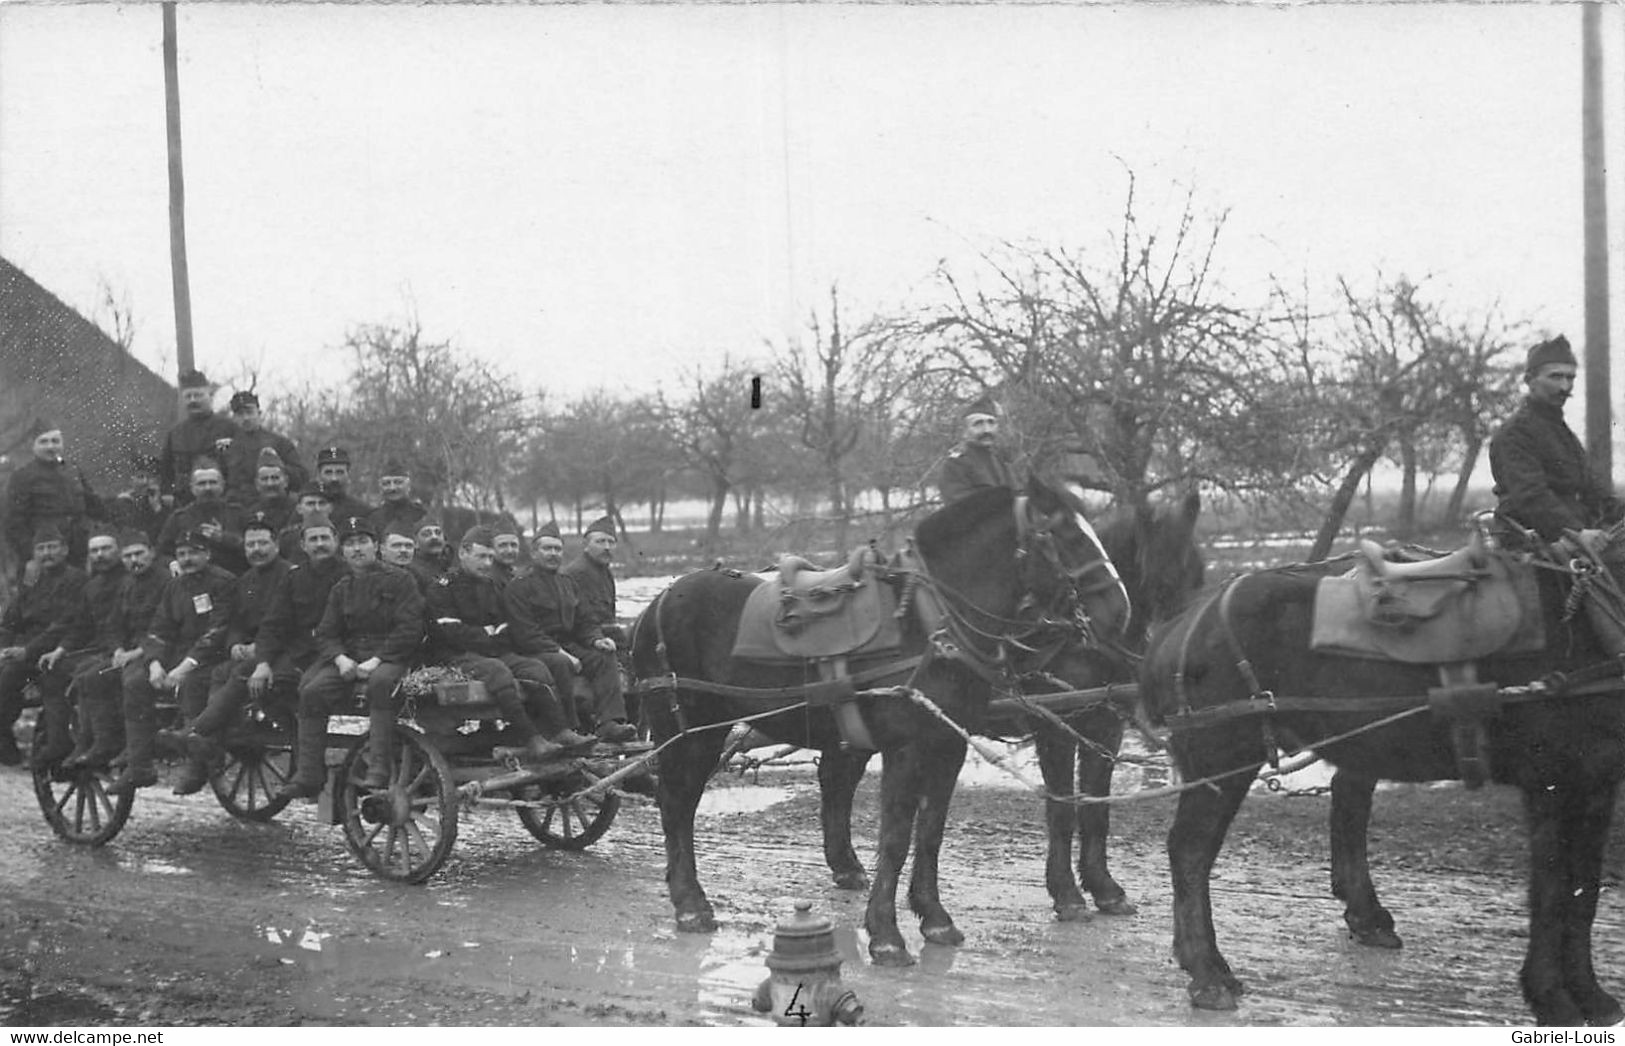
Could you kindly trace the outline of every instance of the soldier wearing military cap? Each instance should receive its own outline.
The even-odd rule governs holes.
[[[284,489],[297,489],[306,481],[306,474],[297,449],[290,439],[264,427],[259,399],[253,391],[239,391],[232,396],[228,407],[238,431],[223,456],[228,499],[241,506],[250,506],[263,495],[258,483],[259,472],[265,460],[263,453],[270,450],[283,469],[285,477]]]
[[[592,522],[582,534],[583,549],[561,572],[572,580],[579,594],[582,615],[586,622],[622,648],[625,644],[624,632],[618,622],[616,581],[611,567],[618,544],[615,522],[611,516],[605,515]]]
[[[108,514],[112,522],[120,528],[138,529],[149,535],[159,534],[172,511],[162,497],[159,481],[159,457],[150,454],[136,453],[131,455],[129,474],[131,485],[112,499],[108,506]]]
[[[411,568],[425,587],[445,574],[450,568],[453,561],[453,550],[449,548],[446,540],[443,522],[437,513],[431,512],[417,522],[415,535],[416,547]]]
[[[307,562],[306,554],[303,550],[303,526],[306,521],[317,518],[327,521],[332,531],[336,549],[337,527],[332,524],[331,504],[328,494],[317,481],[312,480],[299,494],[295,502],[295,514],[293,520],[279,533],[279,547],[284,558],[295,564]]]
[[[91,752],[97,728],[108,731],[108,757],[118,751],[112,737],[122,730],[108,723],[107,710],[117,710],[116,676],[109,671],[111,656],[119,641],[119,594],[126,580],[118,538],[111,527],[100,525],[93,528],[87,543],[88,575],[66,621],[62,622],[55,647],[40,657],[38,686],[41,699],[41,718],[46,725],[47,745],[35,748],[31,766],[43,770],[69,758],[81,759]],[[71,737],[69,727],[72,716],[70,689],[77,694],[80,715],[78,737]]]
[[[630,724],[616,656],[617,643],[604,632],[600,618],[592,613],[579,591],[579,584],[568,568],[561,570],[564,544],[556,524],[551,521],[536,530],[532,554],[535,569],[503,590],[517,649],[546,663],[572,709],[576,708],[579,688],[590,707],[581,711],[593,720],[593,732],[606,741],[618,742],[634,739],[637,729]],[[594,529],[590,534],[609,537],[608,553],[613,554],[613,533]],[[594,571],[608,566],[593,558]],[[613,607],[613,578],[608,599]]]
[[[379,534],[385,534],[392,525],[399,523],[409,528],[409,533],[415,531],[415,524],[429,512],[425,506],[411,497],[412,483],[409,469],[398,459],[392,457],[385,464],[379,479],[379,485],[382,502],[371,514],[370,521]]]
[[[158,689],[175,691],[182,715],[189,722],[206,708],[211,670],[225,658],[225,640],[233,605],[235,580],[231,573],[210,563],[212,539],[197,529],[180,533],[175,540],[175,561],[178,573],[165,584],[152,617],[151,626],[141,644],[142,658],[133,664],[144,665],[145,671],[125,672],[123,699],[126,741],[125,768],[108,789],[110,794],[123,794],[158,782],[153,760],[156,737],[156,698]]]
[[[201,455],[217,457],[228,453],[238,433],[237,426],[229,419],[214,412],[212,402],[214,387],[202,373],[194,369],[180,376],[180,395],[185,417],[166,434],[160,459],[159,474],[161,494],[176,505],[184,505],[192,499],[189,483],[194,460]]]
[[[240,718],[250,696],[248,681],[260,662],[256,641],[268,606],[291,572],[291,564],[280,556],[274,528],[262,515],[244,524],[243,541],[248,568],[235,579],[225,641],[226,657],[211,673],[206,707],[191,723],[189,728],[177,739],[188,751],[186,770],[175,788],[175,794],[184,795],[199,791],[207,782],[210,768],[221,756],[220,739]]]
[[[322,784],[309,756],[314,753],[317,734],[325,738],[327,720],[336,704],[346,699],[356,682],[364,682],[370,722],[366,785],[375,788],[387,787],[393,766],[392,737],[398,704],[397,689],[423,639],[425,603],[409,573],[378,561],[376,536],[365,516],[352,516],[340,523],[340,549],[348,570],[332,588],[324,616],[316,632],[318,658],[299,683],[299,747],[301,771],[280,794],[310,796],[318,793]]]
[[[25,687],[41,673],[40,658],[57,646],[78,604],[86,580],[84,572],[68,564],[68,546],[64,536],[54,523],[42,523],[33,535],[31,552],[38,571],[30,582],[24,584],[0,616],[0,765],[17,765],[22,759],[12,730],[23,709]]]
[[[96,685],[80,692],[81,705],[91,703],[88,719],[92,727],[92,747],[86,754],[69,758],[76,765],[102,767],[125,749],[123,695],[133,687],[147,683],[147,666],[142,644],[151,629],[153,616],[170,578],[167,570],[158,568],[150,537],[138,529],[123,529],[117,536],[125,577],[118,593],[116,613],[108,624],[108,638],[113,646],[106,673],[96,673]]]
[[[296,513],[296,501],[290,489],[287,466],[279,454],[271,447],[261,449],[256,465],[255,497],[246,504],[247,518],[262,518],[274,527],[274,533],[279,535],[293,520]]]
[[[521,577],[529,572],[530,566],[524,556],[523,528],[509,516],[490,524],[494,543],[493,547],[495,559],[493,564],[492,575],[499,585],[505,585],[517,577]]]
[[[1622,504],[1609,486],[1593,473],[1583,446],[1563,419],[1563,407],[1572,393],[1579,366],[1567,339],[1561,335],[1533,346],[1527,353],[1524,379],[1528,392],[1521,406],[1491,439],[1489,456],[1499,511],[1549,541],[1557,540],[1565,529],[1578,531],[1610,525],[1621,518]]]
[[[997,448],[999,424],[998,409],[991,397],[983,396],[969,403],[963,411],[964,424],[963,439],[948,455],[941,468],[937,484],[943,504],[950,504],[977,490],[992,487],[1017,488],[1013,471]]]
[[[37,418],[27,429],[26,437],[31,453],[31,459],[13,473],[7,485],[5,521],[5,533],[19,565],[27,564],[32,550],[32,538],[37,528],[48,523],[60,531],[68,547],[68,558],[75,562],[82,560],[88,523],[101,515],[101,503],[78,467],[65,459],[63,432],[52,422]]]
[[[329,446],[319,450],[316,465],[317,479],[328,495],[331,505],[330,511],[334,520],[340,521],[352,518],[367,518],[374,510],[374,506],[349,494],[351,460],[346,450],[336,446]]]
[[[215,567],[237,573],[248,567],[243,552],[242,530],[246,519],[242,510],[225,499],[223,474],[217,462],[206,456],[195,461],[190,480],[191,502],[173,512],[158,538],[157,551],[160,556],[173,558],[176,554],[178,537],[184,532],[200,536],[207,544]]]

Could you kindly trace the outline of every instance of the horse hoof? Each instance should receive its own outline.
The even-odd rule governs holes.
[[[717,929],[717,923],[713,915],[707,912],[698,913],[682,913],[678,915],[676,921],[678,931],[686,933],[711,933]]]
[[[1402,948],[1403,943],[1401,939],[1392,929],[1384,928],[1368,928],[1366,929],[1351,929],[1350,934],[1357,944],[1370,947],[1396,950]]]
[[[834,875],[834,884],[837,889],[856,891],[860,891],[868,889],[870,885],[867,875],[863,871],[838,873]]]
[[[1625,1020],[1625,1012],[1614,998],[1605,992],[1598,990],[1591,999],[1582,998],[1579,1003],[1587,1024],[1594,1027],[1612,1026]]]
[[[958,946],[964,943],[965,938],[963,933],[953,924],[938,927],[922,927],[922,935],[927,943],[950,946]]]
[[[1125,897],[1118,897],[1105,901],[1097,901],[1096,906],[1101,914],[1112,916],[1132,916],[1138,913],[1137,907]]]
[[[906,967],[914,965],[916,961],[915,957],[902,945],[888,945],[876,946],[871,943],[870,950],[871,959],[874,965],[884,967]]]
[[[1088,922],[1092,920],[1092,914],[1087,905],[1079,904],[1057,906],[1056,911],[1057,921],[1064,922]]]
[[[1214,1011],[1232,1011],[1237,1009],[1236,993],[1228,986],[1220,984],[1210,984],[1198,989],[1193,985],[1189,990],[1191,1005],[1199,1009]]]

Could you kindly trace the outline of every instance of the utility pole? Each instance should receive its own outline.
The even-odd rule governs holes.
[[[162,3],[163,33],[162,46],[165,88],[168,166],[170,239],[178,373],[182,375],[195,368],[189,288],[189,278],[185,243],[184,192],[177,51],[176,6],[172,0]]]
[[[1582,105],[1585,323],[1586,443],[1592,469],[1611,484],[1613,475],[1606,186],[1602,69],[1601,20],[1603,5],[1592,0],[1582,4]]]

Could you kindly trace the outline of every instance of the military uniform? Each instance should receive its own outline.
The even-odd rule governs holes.
[[[80,590],[80,596],[56,644],[64,653],[51,668],[40,675],[38,684],[42,705],[41,717],[49,721],[50,748],[37,761],[46,766],[70,754],[69,725],[72,710],[69,695],[70,687],[77,691],[81,710],[78,755],[89,753],[93,734],[104,733],[101,755],[110,759],[120,748],[114,741],[123,732],[117,718],[117,678],[110,670],[110,658],[121,637],[119,595],[128,577],[121,562],[115,561],[105,569],[90,570]]]
[[[70,562],[84,557],[88,520],[101,515],[102,506],[78,466],[67,461],[51,461],[35,458],[16,469],[7,484],[6,537],[21,564],[32,558],[32,536],[39,527],[50,524],[60,530],[68,545]]]
[[[260,496],[256,484],[261,452],[267,448],[273,450],[281,461],[290,491],[301,489],[307,478],[296,447],[287,437],[263,428],[251,433],[238,428],[221,459],[228,498],[239,505],[248,506]]]
[[[188,532],[195,532],[206,542],[211,554],[211,565],[237,574],[248,567],[243,552],[242,530],[249,519],[241,509],[220,498],[193,502],[175,511],[165,525],[154,546],[160,557],[173,558],[178,539]],[[217,525],[222,529],[218,537],[202,535],[201,527],[205,523]]]
[[[350,570],[332,587],[324,615],[316,631],[317,661],[300,682],[301,714],[305,714],[308,698],[314,700],[310,711],[329,709],[349,694],[351,684],[342,678],[332,661],[341,654],[359,662],[378,656],[382,662],[367,682],[366,693],[369,709],[395,709],[394,690],[422,642],[424,602],[410,574],[399,568],[376,562],[359,571]]]
[[[616,641],[618,645],[624,646],[624,632],[618,622],[616,581],[609,566],[600,564],[583,553],[561,569],[560,573],[570,578],[575,584],[579,607],[578,614],[589,624],[598,628],[603,635]]]
[[[23,647],[23,657],[0,662],[0,764],[15,765],[21,760],[16,747],[13,728],[23,709],[25,686],[39,676],[38,661],[42,655],[56,648],[76,613],[86,579],[84,571],[63,563],[40,571],[33,582],[22,586],[0,617],[0,647]]]
[[[580,678],[588,687],[594,719],[599,726],[628,718],[618,665],[613,653],[597,649],[592,643],[606,637],[579,596],[577,583],[571,575],[539,568],[504,588],[503,595],[516,649],[544,662],[565,694],[574,694],[573,680]],[[573,668],[566,652],[580,660],[580,669]]]
[[[160,492],[174,496],[176,504],[188,503],[193,499],[187,480],[199,455],[215,457],[226,455],[239,433],[237,426],[227,417],[212,412],[202,417],[187,417],[166,433],[159,465]]]
[[[419,502],[409,499],[404,498],[394,501],[386,500],[368,514],[368,521],[379,534],[386,534],[392,525],[402,524],[408,532],[415,530],[416,524],[428,514],[427,508]]]
[[[950,504],[980,489],[991,487],[1001,487],[1013,490],[1018,489],[1011,466],[993,448],[977,443],[963,442],[950,452],[940,471],[937,485],[944,504]]]
[[[429,587],[447,574],[450,568],[450,556],[445,553],[437,556],[430,554],[419,548],[415,552],[409,568],[418,579],[421,588],[426,594]]]
[[[230,658],[229,653],[234,646],[256,644],[266,613],[294,568],[280,556],[261,566],[252,566],[235,579],[232,611],[224,644],[228,657],[215,667],[211,675],[207,706],[190,727],[194,733],[208,739],[216,739],[237,721],[249,699],[248,679],[261,659],[257,645],[252,656],[238,660]]]
[[[1608,525],[1621,518],[1622,504],[1592,473],[1583,446],[1566,424],[1559,406],[1527,399],[1491,440],[1489,456],[1500,511],[1549,541],[1557,540],[1564,529],[1580,530]]]
[[[246,505],[245,514],[247,519],[263,518],[280,540],[281,535],[295,518],[296,502],[292,496],[285,494],[259,495]]]

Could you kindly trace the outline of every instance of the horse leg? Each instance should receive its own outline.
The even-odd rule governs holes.
[[[1084,803],[1077,806],[1076,815],[1080,844],[1077,865],[1079,878],[1101,912],[1110,915],[1133,915],[1138,911],[1108,870],[1107,847],[1110,831],[1110,806],[1104,803]],[[1078,754],[1078,790],[1081,795],[1097,798],[1109,797],[1115,764],[1113,759],[1119,751],[1124,731],[1124,722],[1110,708],[1090,712],[1079,728],[1079,734],[1101,746],[1097,749],[1080,744]]]
[[[1249,768],[1206,786],[1199,786],[1180,793],[1167,844],[1173,893],[1174,949],[1178,962],[1192,977],[1188,990],[1193,1007],[1225,1011],[1236,1008],[1236,997],[1245,990],[1218,950],[1212,917],[1209,877],[1230,825],[1262,763],[1261,759]],[[1198,780],[1210,771],[1220,771],[1219,759],[1204,762],[1182,757],[1179,768],[1187,781]],[[1249,752],[1251,748],[1234,744],[1215,747],[1214,754]],[[1176,738],[1178,749],[1188,749],[1188,740],[1184,745]]]
[[[1565,831],[1570,881],[1562,947],[1563,978],[1566,988],[1588,1024],[1595,1026],[1616,1024],[1624,1017],[1619,1003],[1598,984],[1592,963],[1592,929],[1596,912],[1603,861],[1618,784],[1609,784],[1577,790],[1566,810]]]
[[[869,886],[869,878],[851,843],[851,817],[854,795],[872,753],[830,749],[822,752],[818,765],[818,778],[820,786],[820,814],[826,862],[834,877],[835,884],[839,889],[860,890]]]
[[[965,938],[939,900],[938,864],[948,811],[966,751],[966,743],[955,735],[932,745],[925,757],[920,779],[921,790],[915,829],[915,853],[909,892],[909,908],[919,916],[922,934],[927,942],[952,946],[962,944]]]
[[[1394,928],[1394,918],[1380,903],[1370,876],[1368,860],[1368,831],[1376,778],[1338,768],[1331,779],[1330,842],[1332,894],[1345,903],[1344,919],[1354,940],[1361,945],[1399,949],[1403,944]]]
[[[1075,746],[1071,739],[1053,726],[1045,724],[1037,727],[1034,737],[1039,763],[1046,790],[1045,813],[1048,841],[1045,882],[1059,921],[1087,921],[1090,915],[1087,902],[1080,891],[1072,871],[1071,856],[1075,817],[1074,804],[1050,797],[1070,794]]]
[[[725,737],[722,731],[705,731],[682,739],[661,752],[656,792],[666,847],[666,878],[679,932],[713,932],[717,925],[712,907],[698,880],[694,834],[695,813],[706,784],[717,763]]]
[[[1524,803],[1530,840],[1529,939],[1520,978],[1523,995],[1539,1025],[1572,1026],[1584,1024],[1586,1015],[1569,991],[1565,966],[1568,957],[1571,895],[1576,886],[1567,847],[1579,841],[1568,838],[1569,806],[1585,802],[1570,786],[1542,787],[1537,784],[1524,787]],[[1589,933],[1585,945],[1589,954]]]
[[[916,743],[894,748],[884,753],[881,784],[879,836],[873,881],[865,913],[865,928],[870,938],[868,947],[873,963],[883,966],[906,966],[914,963],[898,928],[895,908],[897,886],[908,851],[920,794],[921,758],[920,746]]]

